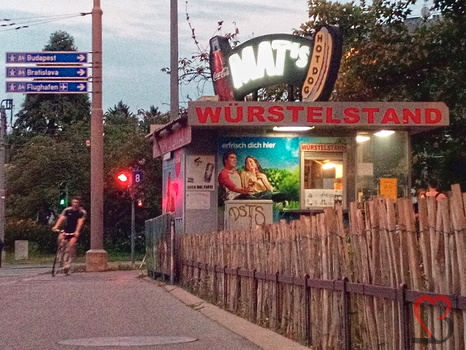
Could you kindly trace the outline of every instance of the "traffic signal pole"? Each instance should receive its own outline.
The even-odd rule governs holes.
[[[134,190],[131,196],[131,265],[133,268],[135,261],[135,230],[135,203]]]
[[[136,201],[138,200],[136,196],[137,192],[136,186],[142,181],[142,176],[141,172],[137,172],[133,171],[131,175],[126,171],[118,174],[116,177],[120,185],[124,185],[128,194],[129,194],[131,203],[131,234],[130,238],[131,248],[131,266],[134,266],[135,260],[135,238],[136,234],[135,219],[135,211]]]
[[[5,144],[6,115],[4,106],[0,106],[0,168],[1,166],[0,173],[0,268],[2,265],[3,252],[5,229],[5,199],[6,195],[5,184],[6,183],[5,178],[6,149]]]
[[[91,115],[91,211],[91,245],[90,250],[86,252],[86,271],[106,271],[108,263],[108,257],[106,252],[103,248],[103,178],[103,120],[102,97],[102,18],[103,12],[100,4],[100,0],[94,0],[92,12],[92,92]]]

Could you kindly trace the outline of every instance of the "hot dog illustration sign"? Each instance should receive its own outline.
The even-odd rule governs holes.
[[[228,38],[216,36],[210,40],[210,66],[215,93],[219,96],[219,101],[226,101],[243,100],[244,97],[257,89],[277,84],[285,83],[301,88],[301,96],[303,101],[326,101],[329,97],[335,82],[340,64],[342,49],[342,37],[338,28],[327,26],[321,28],[312,39],[286,34],[274,34],[258,37],[248,41],[233,49],[229,45]]]

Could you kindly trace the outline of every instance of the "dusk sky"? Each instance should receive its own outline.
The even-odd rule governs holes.
[[[170,0],[165,0],[100,0],[103,13],[103,107],[105,111],[114,106],[121,100],[135,113],[140,109],[148,109],[152,104],[163,112],[169,111],[169,75],[160,71],[164,67],[168,67],[170,60]],[[200,45],[207,49],[210,37],[231,32],[238,28],[240,41],[244,42],[253,37],[273,33],[289,33],[307,20],[307,0],[246,2],[241,0],[189,0],[178,2],[179,14],[179,57],[191,57],[196,50],[186,18],[186,8]],[[13,98],[16,113],[24,99],[24,94],[12,93],[6,94],[5,85],[5,52],[40,52],[48,42],[51,34],[58,30],[63,30],[73,36],[79,51],[90,52],[92,48],[91,35],[91,15],[79,16],[80,13],[92,12],[93,0],[0,0],[1,11],[0,22],[0,44],[3,67],[0,71],[0,80],[3,86],[2,99]],[[180,86],[180,103],[187,103],[187,95],[194,100],[200,97],[195,86]],[[203,95],[214,94],[210,83],[204,87]],[[224,21],[222,31],[217,32],[217,21]]]

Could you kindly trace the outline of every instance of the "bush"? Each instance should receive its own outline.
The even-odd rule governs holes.
[[[33,220],[29,219],[11,219],[6,221],[5,234],[5,251],[14,251],[14,244],[15,240],[27,240],[36,243],[38,252],[48,254],[54,254],[56,247],[56,235],[51,230],[49,225],[39,224]]]
[[[5,251],[14,252],[14,244],[15,240],[29,240],[29,247],[34,247],[34,252],[38,254],[54,254],[56,250],[56,234],[51,231],[51,226],[38,223],[31,219],[9,219],[6,224],[5,231]],[[130,242],[130,237],[122,235],[122,237],[110,239],[110,237],[105,237],[104,242],[104,248],[111,254],[121,255],[126,253],[129,257],[131,251]],[[90,248],[90,233],[88,225],[84,225],[76,247],[76,252],[77,256],[83,256]],[[138,234],[135,240],[135,254],[143,256],[145,251],[144,234]]]

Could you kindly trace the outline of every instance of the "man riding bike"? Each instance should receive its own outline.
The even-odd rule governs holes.
[[[52,231],[59,232],[57,240],[58,240],[58,246],[64,238],[65,240],[65,235],[73,235],[69,242],[70,259],[65,265],[63,269],[66,274],[69,272],[71,262],[75,255],[75,245],[77,241],[79,236],[86,217],[86,212],[81,206],[81,201],[80,197],[74,197],[71,202],[71,206],[64,209],[60,215],[56,223],[52,228]],[[65,221],[65,227],[63,231],[60,231],[60,227]]]

